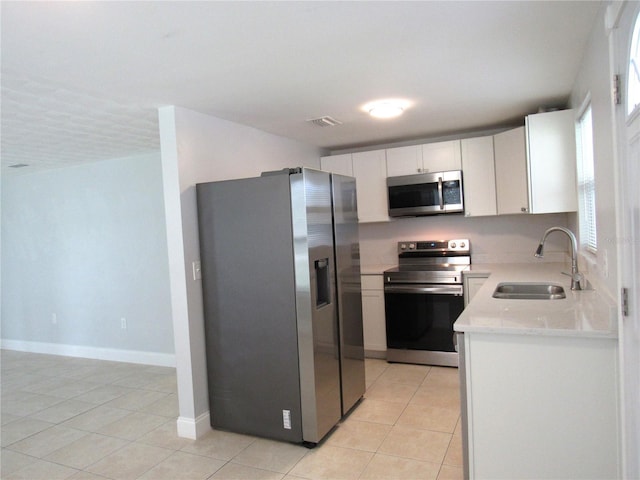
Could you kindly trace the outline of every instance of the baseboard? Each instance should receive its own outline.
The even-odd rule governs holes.
[[[114,349],[73,345],[3,339],[0,342],[0,347],[3,349],[27,352],[85,358],[131,363],[160,366],[176,367],[176,361],[175,354],[167,354],[150,352]]]
[[[195,419],[184,417],[179,417],[177,421],[177,433],[179,437],[186,438],[194,440],[201,437],[209,431],[212,430],[210,422],[210,413],[207,411],[199,416]]]

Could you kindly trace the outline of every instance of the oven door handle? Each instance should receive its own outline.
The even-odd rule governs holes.
[[[463,286],[418,286],[396,285],[388,285],[387,283],[384,287],[384,293],[394,293],[417,294],[440,294],[462,296],[463,294]]]

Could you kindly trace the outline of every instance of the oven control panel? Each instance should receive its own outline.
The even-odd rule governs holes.
[[[413,252],[469,252],[470,248],[469,239],[454,239],[450,240],[440,240],[418,241],[404,241],[398,242],[398,253]]]

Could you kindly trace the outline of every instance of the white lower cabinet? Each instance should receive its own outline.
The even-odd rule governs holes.
[[[479,289],[483,286],[487,279],[490,274],[483,274],[481,275],[475,274],[463,275],[464,296],[465,308],[475,295]]]
[[[387,347],[386,342],[385,311],[384,301],[383,278],[381,274],[379,275],[362,275],[362,301],[364,344],[365,352],[372,356],[378,357],[384,356]]]
[[[473,479],[575,479],[590,478],[607,479],[620,478],[620,457],[617,397],[617,340],[610,338],[578,337],[539,335],[519,335],[465,332],[463,341],[462,392],[463,423],[466,457],[465,472]]]

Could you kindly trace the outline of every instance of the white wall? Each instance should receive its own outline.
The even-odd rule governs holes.
[[[598,252],[596,259],[589,255],[582,255],[581,267],[613,297],[617,296],[617,260],[615,182],[613,128],[611,110],[611,79],[609,71],[609,51],[607,35],[605,31],[604,10],[606,6],[603,1],[601,12],[598,16],[588,42],[581,66],[572,91],[570,102],[572,108],[579,110],[586,98],[590,94],[592,110],[596,193],[596,213]],[[575,225],[576,234],[579,234],[577,226],[577,218],[570,219]]]
[[[195,185],[202,182],[256,176],[264,171],[299,166],[319,168],[320,149],[251,128],[178,107],[164,107],[159,110],[160,129],[170,268],[171,298],[174,324],[180,410],[177,429],[181,436],[195,438],[209,429],[207,381],[201,282],[192,278],[192,262],[199,259],[199,250]]]
[[[399,219],[386,223],[360,224],[361,260],[363,267],[397,263],[397,242],[408,240],[431,240],[461,238],[469,238],[471,246],[473,263],[527,262],[538,261],[533,255],[545,230],[551,226],[566,226],[567,214],[550,214],[546,215],[513,215],[469,218],[458,215],[433,216]],[[544,261],[565,261],[569,246],[565,235],[550,235],[545,246],[545,254]]]
[[[173,337],[169,297],[167,252],[162,195],[161,163],[159,153],[107,161],[19,176],[4,176],[2,180],[2,345],[8,348],[165,365],[174,364]],[[126,329],[121,328],[121,318],[126,318]]]
[[[629,179],[616,178],[616,168],[621,173],[620,165],[627,161],[632,162],[638,159],[615,159],[615,152],[623,150],[615,141],[627,141],[625,134],[618,133],[617,140],[614,115],[620,115],[619,110],[625,107],[612,105],[612,76],[614,72],[622,75],[621,84],[623,102],[625,101],[626,79],[624,73],[615,63],[617,59],[610,58],[613,53],[609,43],[610,38],[615,43],[618,36],[625,38],[629,34],[638,11],[638,2],[604,2],[594,24],[572,92],[571,103],[574,108],[579,108],[588,94],[591,98],[593,121],[597,232],[598,252],[594,259],[585,254],[585,263],[590,266],[591,274],[613,298],[619,298],[619,288],[623,286],[625,271],[634,267],[624,268],[630,260],[625,254],[627,239],[618,237],[618,232],[625,232],[623,224],[617,225],[616,219],[624,223],[622,211],[616,212],[617,183],[625,183]],[[630,340],[628,325],[632,325],[634,311],[629,318],[619,317],[619,331],[618,346],[619,350],[620,420],[622,427],[622,478],[637,478],[640,467],[640,437],[636,426],[638,422],[640,379],[638,375],[638,360],[637,340]],[[624,122],[616,127],[622,131],[627,128]],[[607,30],[607,23],[614,28],[610,34]],[[607,15],[608,3],[610,10],[611,17]],[[622,11],[622,17],[616,17]]]

